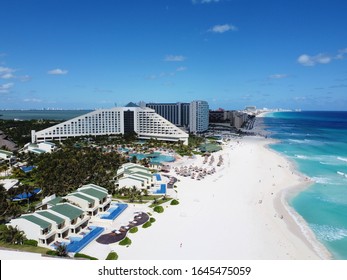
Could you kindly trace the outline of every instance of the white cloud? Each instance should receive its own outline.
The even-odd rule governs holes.
[[[26,82],[32,79],[31,78],[29,75],[25,75],[23,76],[19,76],[18,79],[22,82]]]
[[[14,85],[14,83],[8,83],[0,85],[0,93],[8,93],[10,90]]]
[[[43,100],[35,98],[27,98],[22,101],[26,102],[39,103],[43,101]]]
[[[186,58],[184,56],[180,55],[167,55],[164,60],[164,61],[173,62],[180,62],[186,60]]]
[[[282,79],[288,77],[288,75],[286,74],[272,74],[274,75],[270,75],[269,78],[272,79]]]
[[[343,49],[339,50],[339,51],[335,58],[339,60],[340,60],[344,59],[345,55],[346,53],[347,55],[347,48]]]
[[[317,55],[313,56],[305,54],[300,55],[296,61],[304,66],[314,66],[317,64],[328,64],[332,62],[334,60],[342,60],[344,59],[346,54],[347,54],[347,48],[343,49],[337,51],[339,52],[335,55],[329,55],[321,53]]]
[[[0,78],[5,79],[10,79],[16,77],[12,74],[17,70],[11,68],[5,67],[0,66]]]
[[[216,25],[212,27],[209,31],[215,33],[223,33],[229,31],[236,31],[238,30],[236,26],[229,24],[225,24],[223,25]]]
[[[331,62],[333,58],[333,57],[330,56],[325,54],[319,54],[315,56],[311,56],[306,54],[304,54],[300,56],[299,57],[297,60],[299,63],[305,66],[313,66],[317,64],[327,64]]]
[[[182,66],[180,67],[179,67],[175,70],[178,72],[179,72],[187,70],[187,67]]]
[[[68,70],[63,70],[59,68],[55,69],[53,69],[48,71],[47,73],[51,75],[64,75],[68,73]]]

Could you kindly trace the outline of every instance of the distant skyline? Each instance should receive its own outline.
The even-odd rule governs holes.
[[[347,110],[347,0],[318,0],[314,1],[292,0],[156,0],[30,0],[2,0],[0,22],[0,109],[39,109],[43,108],[82,109],[107,108],[124,105],[130,102],[189,102],[193,100],[207,100],[211,109],[242,109],[246,106],[311,110]]]

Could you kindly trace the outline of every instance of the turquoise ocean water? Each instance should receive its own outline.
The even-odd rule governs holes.
[[[335,259],[347,259],[347,112],[275,112],[267,115],[264,119],[264,123],[272,138],[280,140],[277,144],[271,145],[272,149],[283,154],[294,162],[300,172],[310,177],[315,183],[288,202],[306,221],[315,234],[317,238],[332,254]]]

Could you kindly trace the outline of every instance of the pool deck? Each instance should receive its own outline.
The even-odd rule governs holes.
[[[117,229],[109,233],[101,235],[101,236],[96,239],[97,242],[101,244],[108,244],[115,243],[119,241],[120,241],[126,237],[127,233],[131,228],[139,226],[143,224],[149,220],[149,215],[143,212],[141,212],[135,216],[134,219],[137,223],[135,224],[129,223],[128,228],[122,227],[118,230],[121,233],[116,233]]]

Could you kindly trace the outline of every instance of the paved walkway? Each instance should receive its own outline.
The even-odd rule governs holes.
[[[101,235],[100,237],[96,239],[97,242],[103,244],[108,244],[115,243],[125,238],[127,234],[127,233],[131,228],[139,226],[143,224],[149,220],[149,215],[143,212],[141,212],[134,217],[134,221],[136,221],[136,223],[130,223],[128,224],[127,228],[123,226],[118,230],[113,230],[112,232],[105,234]]]

